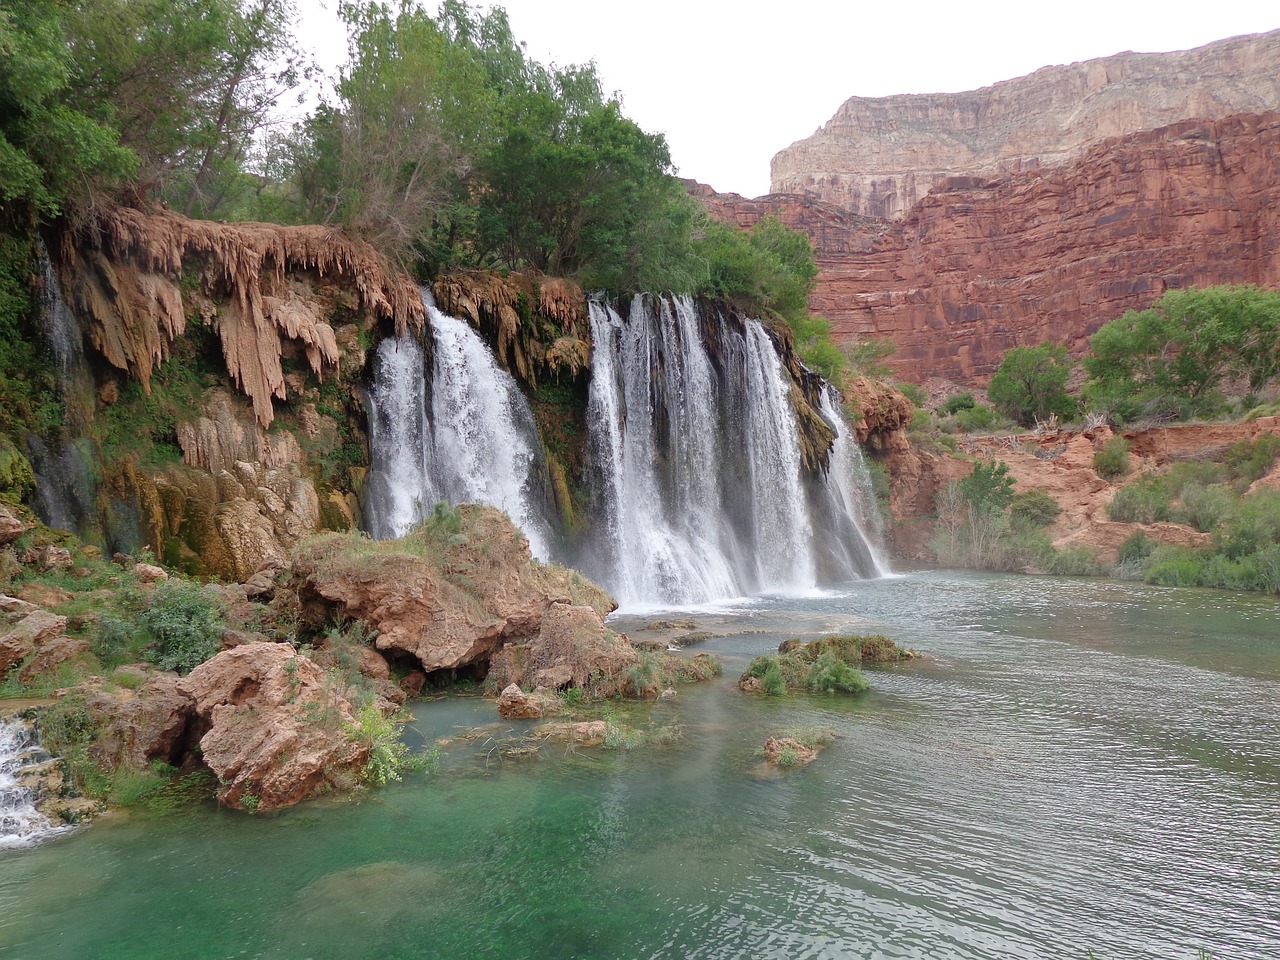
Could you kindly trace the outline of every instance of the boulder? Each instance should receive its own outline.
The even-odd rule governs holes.
[[[220,780],[219,800],[227,805],[245,808],[268,809],[291,805],[326,789],[352,786],[368,760],[370,747],[350,735],[357,725],[350,703],[333,689],[325,672],[312,660],[295,652],[289,644],[253,643],[223,651],[178,682],[181,691],[191,697],[203,732],[199,742],[204,760]]]
[[[498,699],[498,707],[499,715],[507,719],[539,719],[544,715],[541,701],[533,695],[522,692],[514,682],[502,690]]]
[[[377,631],[376,648],[381,651],[408,654],[417,659],[426,672],[459,668],[486,661],[505,640],[537,636],[549,605],[579,596],[592,606],[597,618],[617,606],[608,595],[576,574],[552,564],[533,563],[526,539],[504,514],[491,507],[464,505],[456,508],[457,527],[444,534],[420,527],[401,541],[370,542],[367,538],[346,534],[322,534],[303,543],[294,554],[293,571],[306,617],[317,626],[335,618],[358,619]]]
[[[194,704],[190,695],[179,686],[179,677],[170,673],[153,674],[136,692],[126,689],[108,690],[90,687],[86,700],[86,709],[99,731],[92,749],[96,758],[106,768],[113,769],[121,765],[144,769],[154,760],[177,765],[186,751],[188,728],[194,712]],[[143,668],[135,666],[118,670],[139,674]]]
[[[19,673],[20,682],[29,684],[41,677],[52,675],[63,665],[86,657],[90,649],[87,641],[64,636],[58,636],[38,646],[34,654],[22,667]]]
[[[607,696],[624,691],[623,671],[641,659],[626,637],[607,628],[600,616],[592,607],[553,602],[547,609],[536,637],[527,643],[506,645],[491,661],[490,678],[501,685],[540,686],[557,689],[574,686],[589,690],[593,696]]]
[[[63,634],[67,625],[67,618],[42,610],[36,610],[27,614],[0,636],[0,676],[32,654],[44,643]]]
[[[142,583],[146,584],[162,582],[169,579],[169,573],[157,565],[145,563],[138,563],[133,566],[133,571]]]
[[[30,547],[22,553],[22,561],[25,565],[34,566],[42,572],[46,572],[55,569],[68,569],[72,567],[74,562],[70,552],[67,548],[50,545],[36,547]]]
[[[6,545],[15,541],[28,529],[28,525],[6,505],[0,504],[0,545]]]

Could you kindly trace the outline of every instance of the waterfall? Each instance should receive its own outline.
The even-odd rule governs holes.
[[[839,393],[833,385],[827,384],[820,395],[819,412],[836,433],[830,457],[830,465],[824,492],[830,503],[823,528],[835,534],[824,540],[837,566],[833,578],[842,579],[878,577],[891,573],[887,562],[876,546],[883,541],[883,522],[878,509],[869,471],[860,448],[852,436],[842,415]]]
[[[838,393],[828,387],[818,407],[836,436],[824,474],[811,476],[802,467],[800,434],[792,398],[795,387],[770,332],[759,322],[703,312],[688,298],[637,296],[623,312],[595,299],[587,304],[593,344],[587,410],[589,526],[567,557],[552,533],[541,448],[529,404],[476,331],[427,302],[431,333],[427,344],[410,337],[384,339],[376,351],[368,393],[371,466],[365,489],[366,525],[375,537],[399,536],[426,516],[436,501],[487,503],[504,509],[529,538],[534,555],[571,561],[625,603],[678,606],[765,593],[800,593],[888,572],[870,542],[876,534],[865,464],[840,414]]]
[[[42,274],[42,286],[40,311],[44,319],[43,334],[47,345],[52,352],[60,382],[66,389],[83,363],[84,357],[81,331],[77,321],[64,299],[59,281],[44,244],[40,241],[38,258]]]
[[[554,539],[548,517],[541,448],[531,410],[512,377],[500,368],[483,339],[464,322],[441,313],[425,295],[432,339],[429,379],[424,347],[410,336],[382,340],[375,357],[373,383],[368,392],[371,462],[366,495],[366,523],[374,537],[399,536],[425,517],[437,500],[487,504],[504,510],[529,539],[533,555],[548,560]]]
[[[0,849],[27,846],[47,837],[71,829],[66,826],[55,825],[36,809],[34,790],[20,782],[20,774],[27,768],[48,759],[38,744],[29,724],[17,717],[0,718]]]
[[[593,343],[588,425],[594,469],[595,533],[582,562],[585,571],[611,590],[621,602],[679,605],[760,593],[790,593],[885,572],[865,537],[856,482],[857,452],[836,407],[824,413],[838,436],[827,477],[806,479],[802,474],[798,428],[790,397],[792,385],[770,336],[759,322],[702,316],[690,298],[634,298],[626,319],[606,303],[589,304]]]
[[[596,548],[587,572],[605,584],[621,601],[656,600],[679,604],[738,594],[740,575],[731,559],[734,545],[722,520],[718,422],[710,362],[689,301],[662,302],[655,312],[648,297],[633,298],[629,322],[624,323],[611,306],[594,302],[589,305],[593,344],[588,416],[589,436],[596,471]],[[660,469],[659,450],[668,469]]]

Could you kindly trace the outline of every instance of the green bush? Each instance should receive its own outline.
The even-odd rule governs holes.
[[[1243,440],[1230,447],[1225,453],[1223,462],[1230,481],[1237,490],[1242,491],[1255,481],[1268,473],[1280,454],[1280,436],[1265,434],[1253,441]]]
[[[821,653],[813,663],[806,679],[806,686],[810,691],[830,694],[838,692],[859,693],[869,689],[870,685],[861,672],[837,656],[834,652],[828,650]]]
[[[961,411],[973,409],[976,404],[975,396],[970,392],[958,392],[948,396],[942,405],[940,409],[944,415],[951,416]]]
[[[1084,546],[1070,546],[1054,552],[1048,564],[1048,573],[1059,576],[1100,576],[1104,570],[1093,550]]]
[[[786,692],[786,682],[776,658],[769,658],[758,678],[762,681],[763,692],[770,696],[779,696]]]
[[[1122,564],[1130,564],[1144,561],[1156,550],[1159,545],[1157,541],[1140,531],[1139,530],[1122,542],[1118,549],[1117,561]]]
[[[413,718],[404,710],[391,714],[384,714],[372,699],[358,708],[355,715],[356,723],[347,730],[349,740],[365,744],[369,749],[369,758],[361,774],[362,781],[374,785],[382,785],[402,779],[405,774],[428,769],[439,759],[438,750],[414,754],[402,738],[403,729]]]
[[[139,615],[137,622],[151,634],[153,642],[146,656],[162,669],[186,673],[217,654],[224,625],[225,604],[222,599],[197,582],[173,578],[157,586]]]
[[[1039,422],[1050,421],[1052,417],[1071,418],[1077,410],[1077,402],[1066,392],[1066,386],[1075,365],[1064,345],[1045,342],[1035,346],[1015,347],[1006,352],[998,370],[988,385],[988,398],[1000,412],[1023,426],[1030,427]]]
[[[1116,436],[1108,440],[1095,455],[1093,461],[1095,469],[1101,477],[1110,481],[1118,479],[1128,473],[1130,469],[1129,454],[1129,443],[1124,437]]]
[[[1169,520],[1171,513],[1171,498],[1163,477],[1145,476],[1119,489],[1106,509],[1109,517],[1112,521],[1124,522],[1151,523]]]
[[[1062,508],[1054,498],[1041,488],[1033,488],[1016,495],[1010,508],[1011,516],[1015,523],[1024,527],[1046,527],[1053,523],[1062,512]]]
[[[983,404],[977,404],[971,407],[959,410],[952,418],[957,427],[967,433],[977,433],[1007,431],[1014,426],[1013,422],[999,413],[994,407]]]
[[[1192,550],[1165,545],[1158,548],[1150,557],[1144,578],[1148,582],[1166,586],[1201,586],[1201,574],[1203,562]]]
[[[1175,521],[1190,525],[1200,532],[1213,532],[1234,512],[1235,500],[1223,486],[1186,486],[1181,493],[1181,501],[1171,515]]]

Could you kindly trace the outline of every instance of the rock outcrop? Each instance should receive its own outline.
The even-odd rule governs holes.
[[[360,619],[377,632],[376,648],[397,658],[410,657],[427,672],[458,669],[485,662],[507,640],[536,637],[553,603],[586,603],[600,618],[617,606],[607,594],[568,569],[532,560],[527,540],[503,513],[490,507],[466,505],[446,510],[399,541],[374,542],[356,535],[322,534],[298,546],[292,568],[307,617],[321,624],[331,618]]]
[[[547,608],[536,636],[525,643],[507,643],[493,657],[489,677],[498,684],[555,690],[576,686],[592,697],[602,697],[624,692],[623,671],[639,662],[640,658],[625,636],[616,633],[606,627],[597,611],[590,607],[555,602]]]
[[[203,760],[219,778],[219,800],[229,806],[268,809],[292,805],[327,788],[340,788],[352,785],[369,759],[369,747],[351,734],[357,725],[352,707],[320,667],[285,643],[252,643],[225,650],[178,682],[177,689],[192,700],[202,732],[199,741]]]
[[[101,209],[95,220],[76,234],[66,233],[57,252],[62,286],[86,330],[89,342],[111,365],[137,378],[148,391],[154,368],[169,356],[173,343],[185,334],[189,316],[198,316],[217,332],[229,376],[251,401],[258,423],[265,427],[275,418],[273,402],[290,396],[282,359],[287,353],[304,360],[317,377],[336,371],[340,354],[336,334],[316,296],[317,287],[339,281],[369,319],[392,321],[398,332],[421,326],[426,316],[417,287],[406,277],[393,272],[374,249],[329,227],[195,221],[165,210],[148,213],[122,207]],[[185,288],[185,275],[199,278],[195,290]]]
[[[1063,165],[1099,141],[1184,121],[1274,110],[1280,103],[1280,31],[1221,40],[1192,50],[1169,53],[1127,53],[1068,65],[1047,66],[1027,76],[964,92],[849,99],[817,133],[779,152],[772,161],[772,192],[810,196],[855,214],[899,220],[937,186],[959,177],[981,178]]]

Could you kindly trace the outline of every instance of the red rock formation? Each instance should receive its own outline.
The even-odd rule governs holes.
[[[1280,101],[1280,30],[1219,41],[1192,50],[1169,53],[1125,53],[1075,64],[1045,67],[1029,75],[967,92],[900,95],[880,98],[851,98],[812,136],[777,153],[772,164],[772,189],[774,193],[805,194],[860,214],[898,219],[943,182],[957,176],[982,177],[1061,165],[1101,140],[1196,118],[1220,118],[1239,113],[1274,109]]]
[[[351,734],[357,724],[350,704],[332,685],[324,670],[283,643],[251,643],[221,652],[178,682],[177,691],[190,698],[206,731],[200,739],[203,760],[219,778],[219,801],[230,806],[269,809],[291,805],[330,787],[347,788],[362,771],[369,756],[369,747]]]
[[[883,226],[860,251],[851,238],[841,239],[838,253],[818,248],[819,279],[810,309],[831,320],[837,341],[888,336],[899,346],[890,363],[896,375],[918,381],[934,375],[971,383],[986,380],[1008,348],[1051,340],[1064,343],[1078,356],[1092,331],[1129,309],[1145,309],[1167,289],[1223,283],[1280,284],[1280,252],[1273,240],[1280,232],[1280,114],[1270,113],[1207,121],[1190,121],[1097,144],[1070,164],[983,181],[951,183],[924,197],[901,222]],[[783,220],[822,236],[830,220],[826,211],[801,198],[776,202],[787,209]],[[719,200],[713,213],[747,222],[762,208]]]
[[[322,625],[331,617],[362,620],[378,632],[376,648],[395,656],[412,655],[426,671],[456,669],[487,661],[504,640],[537,636],[548,610],[556,601],[573,602],[578,597],[593,607],[598,620],[617,606],[603,591],[564,568],[532,561],[527,541],[504,513],[489,507],[463,505],[457,508],[457,527],[441,530],[418,528],[399,541],[374,542],[357,536],[327,534],[303,542],[294,554],[293,569],[308,615]]]

